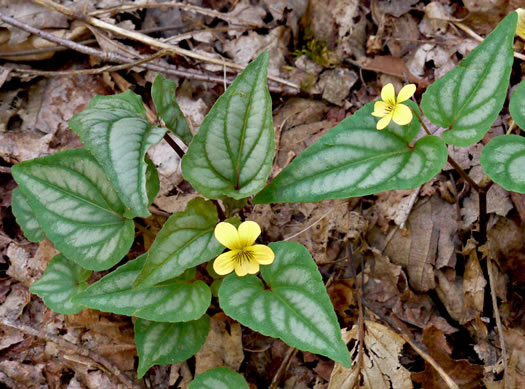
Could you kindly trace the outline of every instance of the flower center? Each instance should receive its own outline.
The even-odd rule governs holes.
[[[239,264],[242,264],[246,262],[251,262],[253,259],[254,255],[253,251],[249,248],[243,248],[238,250],[236,254],[233,256],[233,260]]]

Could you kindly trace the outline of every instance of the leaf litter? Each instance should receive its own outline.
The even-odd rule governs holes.
[[[488,293],[487,258],[477,255],[469,235],[477,226],[477,196],[452,170],[445,168],[442,174],[416,191],[394,191],[361,198],[309,204],[248,205],[243,212],[262,226],[265,240],[289,239],[299,241],[309,249],[320,268],[328,290],[356,363],[349,370],[311,353],[293,353],[278,385],[287,388],[444,388],[445,380],[426,357],[431,357],[460,388],[503,388],[501,350]],[[300,85],[304,93],[273,94],[275,135],[278,144],[272,177],[341,120],[376,98],[383,84],[413,82],[424,88],[456,65],[478,42],[454,26],[459,20],[481,36],[489,32],[519,1],[372,1],[331,0],[327,3],[303,0],[285,1],[254,0],[205,2],[196,0],[188,2],[206,12],[192,12],[172,6],[103,14],[100,18],[130,30],[163,29],[154,36],[164,39],[187,33],[186,37],[173,40],[175,45],[244,65],[265,49],[271,50],[271,73]],[[46,334],[50,333],[84,349],[92,350],[134,378],[136,361],[131,320],[86,309],[78,315],[64,317],[48,310],[39,298],[29,295],[28,287],[39,278],[55,252],[47,240],[37,244],[27,242],[16,225],[10,207],[10,194],[15,185],[9,174],[0,173],[0,317],[0,382],[7,387],[117,388],[121,385],[117,377],[96,360],[63,349],[52,342],[5,325],[6,318]],[[34,54],[29,51],[55,46],[13,28],[4,28],[0,52],[10,54],[1,69],[0,114],[0,167],[81,145],[67,126],[67,120],[82,109],[94,95],[118,93],[122,85],[146,96],[155,73],[136,68],[98,75],[34,76],[27,70],[73,71],[102,65],[99,60],[57,50]],[[495,279],[508,355],[508,376],[516,389],[525,385],[525,334],[523,328],[525,280],[524,243],[525,197],[494,185],[488,193],[489,229],[488,251],[496,266]],[[264,337],[213,311],[211,332],[203,349],[193,358],[177,365],[152,367],[143,384],[153,388],[186,387],[196,373],[218,366],[228,366],[244,375],[253,387],[269,387],[290,350],[280,340]],[[233,78],[234,73],[224,67],[180,57],[165,57],[157,63],[215,77],[219,81],[202,81],[183,76],[169,75],[178,85],[178,101],[194,133],[223,89],[223,77]],[[136,56],[150,55],[152,48],[97,31],[80,28],[70,19],[30,4],[5,1],[2,10],[30,24],[69,37],[96,38],[100,48]],[[148,153],[160,172],[161,191],[153,206],[156,214],[144,222],[153,235],[169,215],[182,209],[196,194],[180,175],[180,159],[161,143]],[[479,165],[480,144],[450,151],[476,182],[484,177]],[[130,254],[131,259],[151,246],[152,238],[144,233]],[[85,5],[82,13],[118,6],[121,2],[111,0]],[[492,136],[508,129],[505,112],[492,129]],[[408,335],[424,354],[419,354],[405,341]],[[515,85],[524,68],[517,64]]]

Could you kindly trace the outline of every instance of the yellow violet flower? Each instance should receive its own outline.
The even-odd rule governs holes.
[[[405,85],[400,91],[396,99],[394,87],[390,82],[381,89],[381,97],[383,101],[375,101],[373,116],[382,118],[377,122],[376,129],[381,130],[388,126],[391,120],[400,125],[405,125],[411,122],[413,115],[411,110],[408,106],[401,103],[411,98],[416,90],[416,84],[411,84]]]
[[[213,265],[215,272],[220,275],[224,275],[228,274],[234,270],[238,276],[243,276],[258,273],[260,265],[269,265],[274,261],[275,255],[271,248],[265,245],[257,244],[253,244],[261,233],[261,229],[257,223],[252,221],[246,221],[241,223],[238,229],[230,223],[224,222],[219,223],[215,229],[215,236],[218,241],[230,250],[218,256]]]
[[[516,11],[518,15],[518,20],[516,34],[525,41],[525,9],[521,8],[520,8],[516,10]]]

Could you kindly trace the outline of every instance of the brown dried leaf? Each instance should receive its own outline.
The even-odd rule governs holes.
[[[206,340],[206,342],[195,356],[196,360],[195,374],[197,375],[214,368],[219,367],[227,367],[237,371],[242,363],[244,356],[242,341],[242,332],[240,324],[234,321],[221,312],[211,317],[210,331]]]
[[[469,389],[480,388],[481,379],[483,378],[483,366],[472,364],[465,360],[455,360],[451,357],[452,351],[443,332],[433,327],[428,327],[423,332],[423,343],[427,346],[429,354],[458,385],[463,389]],[[412,374],[412,378],[417,382],[423,384],[423,389],[442,389],[447,387],[447,386],[435,369],[425,362],[426,366],[425,371]]]
[[[328,389],[353,389],[357,388],[376,389],[410,389],[414,387],[410,378],[410,372],[399,363],[399,355],[405,342],[399,335],[381,324],[370,321],[365,321],[365,333],[363,349],[363,363],[361,367],[357,362],[350,369],[336,363],[330,379]],[[343,334],[343,339],[347,343],[354,339],[356,343],[352,351],[353,360],[357,361],[357,353],[359,348],[358,333],[358,327],[354,326],[351,331]]]

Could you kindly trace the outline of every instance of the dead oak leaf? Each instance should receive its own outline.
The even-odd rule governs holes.
[[[413,388],[410,372],[399,363],[399,355],[405,342],[399,335],[381,324],[370,321],[365,321],[363,356],[363,362],[361,366],[356,362],[350,369],[336,363],[330,379],[328,389],[352,389],[356,388],[371,389],[409,389]],[[345,342],[356,340],[355,346],[352,351],[353,360],[357,362],[357,355],[360,347],[358,339],[358,327],[354,326],[351,331],[342,335]]]

